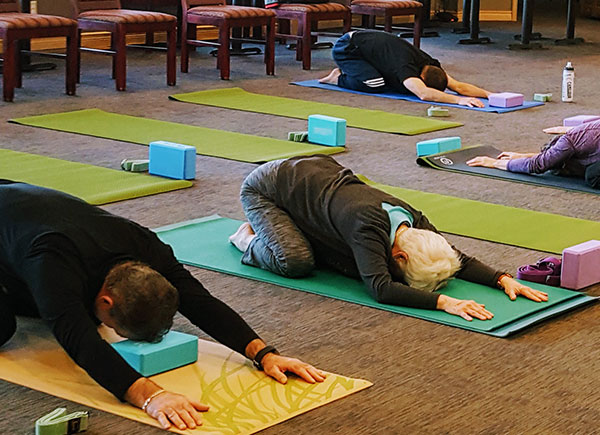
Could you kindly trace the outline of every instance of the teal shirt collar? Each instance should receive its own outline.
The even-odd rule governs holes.
[[[404,208],[400,206],[393,206],[390,204],[382,202],[381,206],[388,214],[390,221],[390,244],[392,247],[395,241],[395,236],[396,232],[400,225],[406,223],[409,227],[413,227],[414,218],[411,213]]]

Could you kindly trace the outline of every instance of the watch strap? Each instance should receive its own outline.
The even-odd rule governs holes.
[[[266,354],[271,353],[278,355],[279,353],[274,346],[267,345],[262,349],[254,356],[253,363],[258,370],[263,370],[262,361],[262,360]]]

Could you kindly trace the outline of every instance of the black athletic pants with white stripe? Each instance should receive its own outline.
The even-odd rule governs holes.
[[[392,90],[386,83],[381,73],[366,60],[362,54],[359,47],[355,46],[352,42],[352,31],[342,36],[335,44],[332,51],[332,55],[334,60],[342,72],[338,79],[338,86],[345,88],[363,92],[376,93],[384,92]]]

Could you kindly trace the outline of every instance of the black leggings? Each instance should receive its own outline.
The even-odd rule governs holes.
[[[0,346],[4,345],[14,334],[16,330],[16,318],[15,313],[12,302],[0,286]]]

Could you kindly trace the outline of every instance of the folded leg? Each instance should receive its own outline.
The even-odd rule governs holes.
[[[304,235],[286,212],[275,204],[276,181],[277,173],[281,161],[273,161],[259,167],[249,174],[241,186],[241,202],[249,222],[256,235],[247,248],[242,258],[242,263],[262,268],[286,277],[298,277],[308,275],[314,268],[315,263],[312,247]]]
[[[384,92],[390,90],[380,72],[369,63],[362,55],[359,48],[353,45],[351,41],[351,34],[344,34],[336,43],[332,51],[333,58],[341,71],[337,84],[341,87],[363,92],[376,93]]]

